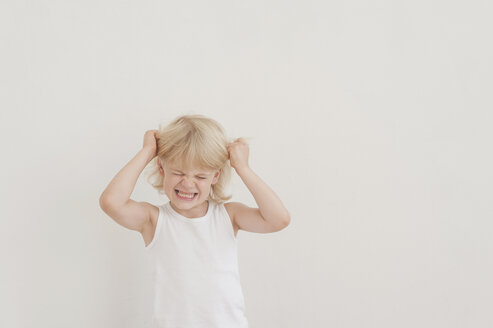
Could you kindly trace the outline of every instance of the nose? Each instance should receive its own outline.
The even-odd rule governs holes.
[[[184,187],[192,187],[194,186],[193,179],[191,178],[184,177],[181,183]]]

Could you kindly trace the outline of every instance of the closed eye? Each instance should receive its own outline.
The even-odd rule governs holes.
[[[173,175],[182,176],[185,174],[176,173],[173,173]],[[204,177],[198,176],[198,178],[204,180],[202,179],[207,179],[207,177]]]

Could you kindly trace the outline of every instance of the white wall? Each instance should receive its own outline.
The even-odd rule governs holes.
[[[98,198],[111,179],[140,149],[144,132],[181,114],[200,113],[218,120],[232,137],[252,136],[250,165],[279,195],[292,214],[291,226],[281,232],[263,235],[239,231],[240,274],[251,328],[492,327],[493,262],[492,217],[492,82],[491,3],[486,1],[286,1],[22,1],[6,0],[0,4],[1,179],[0,280],[0,327],[147,327],[151,311],[150,269],[141,236],[116,224],[99,209]],[[131,198],[158,204],[166,202],[141,178]],[[256,205],[237,176],[232,185],[235,201]]]

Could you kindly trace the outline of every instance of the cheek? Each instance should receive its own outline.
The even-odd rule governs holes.
[[[208,191],[212,186],[210,181],[208,182],[204,182],[200,184],[200,188],[205,191]]]
[[[177,179],[173,177],[167,176],[165,176],[163,180],[163,185],[168,188],[171,188],[178,183]]]

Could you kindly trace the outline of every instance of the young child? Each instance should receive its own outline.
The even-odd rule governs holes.
[[[237,230],[261,233],[276,232],[286,227],[290,221],[290,214],[273,190],[250,168],[248,162],[249,148],[243,137],[229,143],[221,125],[214,120],[200,115],[186,115],[177,118],[164,128],[146,131],[142,149],[111,181],[100,197],[100,205],[104,212],[122,226],[140,232],[154,264],[154,279],[155,286],[153,327],[178,328],[248,328],[237,262]],[[149,182],[161,193],[165,193],[170,202],[158,206],[129,199],[142,170],[153,160]],[[233,167],[254,197],[259,208],[252,208],[238,202],[226,202],[232,197],[224,194],[231,175]]]

